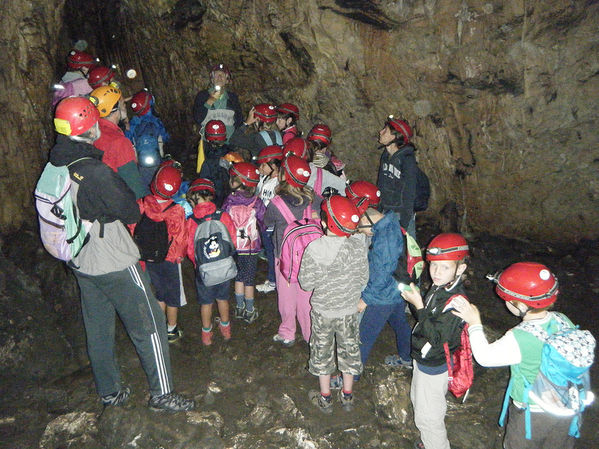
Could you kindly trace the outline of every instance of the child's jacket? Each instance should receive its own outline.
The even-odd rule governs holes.
[[[301,288],[307,291],[314,290],[311,299],[311,305],[313,310],[328,318],[335,318],[357,313],[357,307],[361,292],[368,279],[368,270],[367,251],[364,235],[355,235],[348,238],[325,235],[309,244],[306,248],[302,259],[298,278]]]
[[[412,358],[422,365],[435,367],[447,364],[443,346],[444,342],[448,342],[450,352],[455,351],[461,344],[460,338],[464,322],[450,311],[443,312],[448,299],[455,295],[466,296],[461,279],[447,287],[443,286],[439,287],[433,285],[427,294],[425,300],[425,307],[416,312],[417,322],[412,332]]]
[[[182,206],[178,205],[172,206],[165,210],[173,201],[171,200],[159,201],[157,197],[153,195],[149,195],[137,201],[140,208],[141,215],[145,213],[150,219],[157,221],[166,221],[168,236],[172,242],[170,246],[165,260],[169,262],[176,263],[181,262],[185,255],[187,240],[187,233],[185,219],[185,212]]]
[[[397,282],[392,275],[396,269],[398,261],[404,250],[404,244],[398,217],[394,212],[388,212],[383,218],[373,225],[372,229],[373,235],[368,255],[369,267],[369,278],[366,286],[362,293],[362,298],[367,305],[389,305],[403,303],[401,293],[397,288]]]

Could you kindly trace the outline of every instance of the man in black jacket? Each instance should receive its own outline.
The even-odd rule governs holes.
[[[99,112],[90,101],[82,97],[70,97],[57,104],[54,123],[58,135],[56,144],[50,152],[50,162],[56,166],[68,166],[72,182],[71,195],[82,219],[91,222],[88,241],[68,264],[74,273],[80,288],[82,310],[87,338],[88,352],[97,389],[104,406],[120,405],[128,400],[130,389],[122,385],[115,353],[115,314],[119,315],[137,351],[150,386],[149,407],[154,410],[183,411],[195,408],[195,402],[173,392],[170,358],[164,316],[151,290],[148,275],[139,266],[139,252],[126,226],[139,221],[140,213],[134,195],[122,178],[101,161],[103,153],[91,144],[101,135],[98,124]]]

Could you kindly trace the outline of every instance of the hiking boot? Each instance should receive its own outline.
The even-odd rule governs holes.
[[[195,409],[195,403],[194,401],[176,393],[172,392],[163,395],[150,397],[148,405],[151,410],[156,411],[168,411],[172,412],[189,411]]]
[[[167,331],[167,336],[169,344],[170,343],[172,343],[178,340],[182,337],[183,333],[178,327],[177,325],[173,330],[169,331]]]
[[[249,324],[253,323],[258,318],[259,314],[256,308],[254,308],[250,313],[246,308],[244,316],[244,321]]]
[[[129,398],[130,394],[130,389],[127,387],[123,387],[117,392],[107,395],[101,397],[102,403],[104,407],[111,406],[121,406],[125,404]]]
[[[396,367],[404,367],[410,369],[411,369],[413,365],[412,360],[406,360],[402,359],[399,355],[391,355],[386,357],[385,358],[384,363],[389,366]]]
[[[255,288],[258,291],[264,293],[268,293],[273,291],[276,290],[276,284],[277,283],[266,280],[264,283],[256,285]]]
[[[273,341],[276,342],[280,343],[285,347],[290,347],[294,345],[295,344],[295,340],[291,340],[285,339],[278,334],[275,334],[273,337]]]
[[[224,341],[229,341],[231,338],[231,323],[229,322],[228,326],[223,326],[222,323],[219,323],[219,330],[221,334],[223,337]]]
[[[341,403],[343,409],[347,412],[349,412],[353,410],[354,405],[354,401],[353,394],[349,394],[351,395],[347,396],[344,394],[342,389],[340,390],[339,391],[339,399]]]
[[[237,319],[244,319],[245,311],[245,306],[241,307],[236,307],[234,317]]]
[[[308,396],[311,402],[318,407],[320,411],[326,414],[332,414],[333,411],[332,406],[332,401],[330,395],[328,400],[324,398],[320,392],[321,391],[312,390],[308,392]]]
[[[202,328],[202,333],[201,340],[202,338],[202,343],[204,346],[208,346],[212,345],[212,341],[213,333],[212,331],[206,331],[203,329]]]
[[[414,442],[414,449],[425,449],[424,443],[423,443],[421,439],[420,439]]]

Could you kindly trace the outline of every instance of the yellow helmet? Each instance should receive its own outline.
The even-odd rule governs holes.
[[[117,104],[122,95],[120,90],[118,88],[109,85],[100,87],[94,90],[90,94],[90,101],[95,105],[99,112],[101,117],[107,117],[117,106]]]

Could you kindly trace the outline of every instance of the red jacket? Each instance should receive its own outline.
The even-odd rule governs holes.
[[[192,261],[195,267],[195,253],[194,242],[195,232],[198,225],[191,217],[187,219],[186,227],[187,231],[187,256]],[[193,210],[193,215],[199,219],[211,214],[215,212],[217,209],[215,204],[211,202],[204,202],[196,205]],[[226,212],[222,212],[220,220],[225,226],[229,232],[234,248],[236,245],[236,230],[230,215]]]
[[[100,119],[99,124],[101,135],[94,143],[94,146],[104,152],[102,161],[116,172],[122,166],[130,162],[137,164],[137,154],[130,140],[126,138],[122,130],[116,125],[106,119]]]
[[[165,260],[174,263],[179,263],[184,259],[187,243],[187,233],[185,216],[185,212],[182,206],[176,204],[165,211],[164,209],[174,202],[171,200],[165,200],[159,197],[153,195],[149,195],[141,199],[137,200],[141,214],[145,213],[151,219],[157,221],[165,221],[169,238],[172,242]],[[131,226],[131,232],[134,233],[135,225]]]

